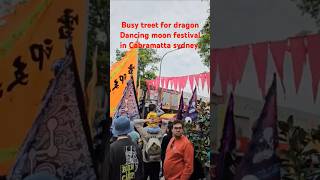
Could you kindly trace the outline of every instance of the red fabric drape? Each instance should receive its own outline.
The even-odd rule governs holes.
[[[268,53],[268,44],[266,43],[258,43],[252,45],[252,50],[254,62],[258,78],[258,83],[261,90],[263,96],[265,96],[265,92],[266,76],[267,63]]]
[[[190,83],[191,89],[193,89],[194,81],[194,77],[193,76],[189,76],[188,78]]]
[[[197,75],[192,75],[194,78],[194,80],[197,88],[198,86],[199,88],[201,79],[200,76],[202,75],[199,74],[195,74]]]
[[[303,72],[304,65],[306,61],[306,48],[304,42],[304,38],[302,37],[298,37],[294,38],[291,38],[290,41],[290,48],[292,59],[294,75],[294,79],[296,91],[296,93],[298,92],[300,85]]]
[[[163,86],[167,89],[168,89],[169,79],[167,78],[165,78],[164,82],[165,80],[165,86]]]
[[[235,64],[237,68],[235,68],[237,78],[237,82],[240,83],[246,66],[249,53],[249,46],[247,45],[242,45],[244,46],[239,46],[234,49],[235,53],[235,56],[236,60]]]
[[[319,54],[320,48],[320,35],[313,35],[307,37],[308,46],[306,47],[308,48],[309,62],[312,79],[312,86],[314,102],[316,101],[317,97],[318,89],[320,78],[320,58]]]
[[[201,78],[202,90],[204,90],[205,83],[206,79],[207,78],[205,73],[203,73],[202,75],[201,73]]]
[[[274,63],[275,63],[276,69],[280,77],[281,81],[283,81],[283,73],[284,59],[286,50],[288,49],[287,40],[284,40],[282,41],[271,42],[270,45],[270,49]]]
[[[229,61],[231,56],[230,53],[230,48],[226,49],[220,49],[216,51],[215,55],[216,61],[218,68],[218,72],[219,72],[221,88],[222,94],[226,94],[227,92],[227,87],[228,83],[231,78],[230,79],[230,74],[229,69],[230,71],[230,67],[229,64],[231,63],[227,61]]]

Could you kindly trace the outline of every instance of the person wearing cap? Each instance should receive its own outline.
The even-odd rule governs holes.
[[[134,143],[128,135],[129,133],[133,131],[133,125],[128,118],[124,116],[120,116],[113,121],[113,126],[112,131],[113,135],[117,139],[110,146],[110,160],[109,179],[116,180],[142,180],[144,175],[143,173],[143,169],[142,154],[141,150],[136,143]]]

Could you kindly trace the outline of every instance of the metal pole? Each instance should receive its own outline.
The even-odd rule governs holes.
[[[161,83],[161,74],[162,62],[164,58],[167,54],[180,49],[182,48],[176,48],[178,49],[174,49],[165,53],[161,58],[160,61],[159,75],[159,80]]]
[[[182,49],[180,48],[176,48],[178,49],[174,49],[167,52],[161,57],[160,61],[159,76],[159,85],[161,85],[161,76],[162,62],[165,56],[170,53],[177,50]],[[158,92],[158,105],[161,105],[160,88],[159,87]]]

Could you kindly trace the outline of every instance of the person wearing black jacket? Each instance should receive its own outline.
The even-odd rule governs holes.
[[[122,116],[114,120],[114,125],[112,130],[113,136],[117,137],[116,141],[113,142],[110,146],[110,159],[109,180],[142,180],[144,176],[143,167],[142,152],[138,145],[131,140],[128,135],[133,129],[133,125],[127,117]]]
[[[167,128],[166,135],[164,135],[161,145],[161,153],[162,169],[162,173],[163,171],[163,166],[165,158],[166,152],[166,150],[171,138],[172,138],[172,126],[173,128],[172,122],[169,122]]]

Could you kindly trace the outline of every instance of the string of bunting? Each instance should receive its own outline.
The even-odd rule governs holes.
[[[235,89],[236,85],[240,83],[246,66],[249,55],[249,51],[251,50],[257,76],[259,88],[264,96],[267,89],[265,89],[266,81],[266,73],[268,61],[268,55],[271,54],[274,63],[282,84],[284,79],[283,70],[284,72],[284,62],[286,54],[291,55],[292,66],[294,77],[294,82],[296,93],[298,92],[301,83],[304,67],[308,62],[309,64],[312,80],[312,88],[314,101],[316,101],[320,77],[320,59],[317,57],[320,57],[320,34],[313,34],[315,35],[302,36],[290,38],[283,40],[271,42],[263,42],[247,45],[243,45],[229,48],[213,49],[212,54],[211,65],[216,66],[211,69],[213,75],[219,74],[221,86],[221,90],[223,94],[226,94],[227,86],[231,85],[232,89]]]
[[[175,77],[160,77],[162,78],[156,77],[155,79],[151,80],[146,80],[146,83],[148,90],[153,89],[157,90],[160,87],[167,89],[169,88],[169,84],[171,85],[172,89],[181,92],[184,88],[185,90],[187,82],[188,80],[192,89],[196,84],[199,88],[201,83],[201,87],[203,91],[205,87],[205,83],[207,83],[208,90],[209,92],[210,82],[210,74],[209,72],[205,72],[205,73],[196,74],[183,76]]]

